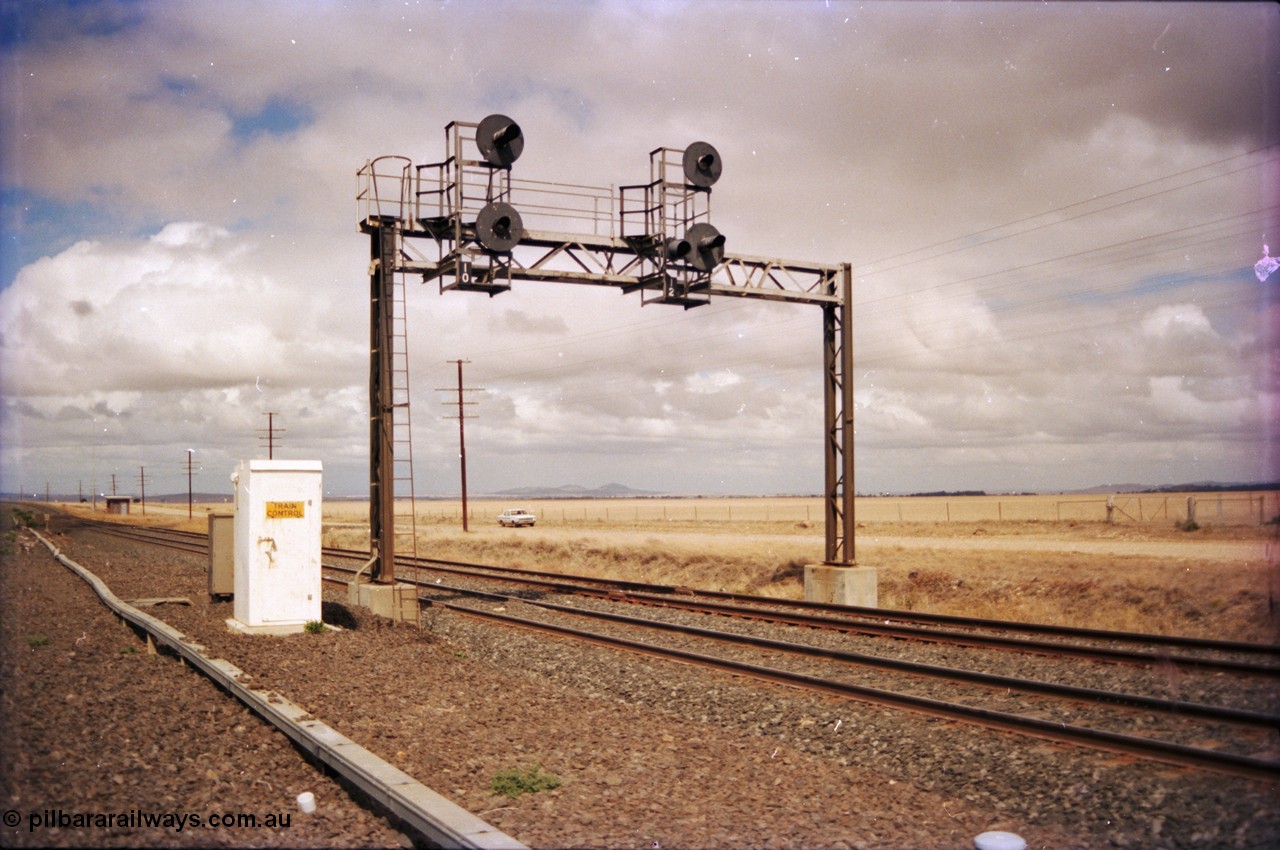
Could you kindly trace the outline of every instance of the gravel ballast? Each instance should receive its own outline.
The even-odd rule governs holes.
[[[1273,786],[1080,750],[751,682],[685,666],[478,622],[436,607],[423,613],[424,629],[391,625],[341,605],[337,593],[326,606],[326,619],[346,627],[342,632],[274,638],[236,636],[225,631],[231,605],[207,600],[204,558],[132,545],[83,531],[56,540],[66,554],[103,578],[121,598],[187,596],[192,606],[166,606],[153,612],[253,676],[253,686],[272,688],[371,750],[509,834],[535,847],[814,847],[969,848],[975,834],[994,829],[1020,833],[1033,847],[1272,847],[1280,836]],[[205,697],[135,688],[125,675],[97,698],[133,719],[134,734],[115,743],[82,731],[65,735],[83,769],[51,781],[42,772],[51,755],[27,734],[5,735],[5,759],[4,788],[13,810],[50,808],[44,799],[91,800],[112,790],[113,776],[159,775],[162,793],[180,799],[198,789],[164,777],[168,764],[195,756],[169,755],[150,734],[239,751],[225,743],[236,724],[207,714]],[[91,664],[51,663],[80,632],[133,634],[101,620],[87,629],[90,609],[106,612],[89,593],[28,584],[12,593],[13,574],[67,573],[47,555],[12,547],[4,557],[4,657],[6,730],[34,722],[86,728],[80,708],[27,682],[57,676],[53,692],[93,694],[103,677],[96,667],[135,660],[119,653]],[[507,798],[489,790],[500,770],[536,768],[561,780],[558,788]],[[296,844],[394,844],[405,840],[382,821],[386,833],[340,831]],[[111,742],[132,767],[111,772],[88,767]],[[25,631],[47,621],[48,646],[26,647]],[[88,832],[72,843],[107,844],[110,837]],[[267,772],[246,767],[244,783],[271,779]],[[379,825],[380,819],[361,809],[353,824]],[[290,805],[303,788],[293,784],[278,806]],[[152,715],[175,721],[162,734]]]
[[[98,599],[87,584],[53,559],[47,549],[28,536],[6,546],[0,564],[0,768],[4,815],[0,841],[4,846],[167,846],[409,847],[411,841],[384,820],[351,800],[347,792],[295,750],[284,736],[173,656],[150,654],[145,643]],[[254,816],[260,825],[213,826],[211,818]],[[303,814],[296,797],[309,791],[317,800],[316,812]],[[142,817],[171,817],[170,826],[136,826]]]

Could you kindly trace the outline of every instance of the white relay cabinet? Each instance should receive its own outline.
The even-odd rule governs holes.
[[[234,556],[234,620],[228,622],[236,629],[250,632],[283,633],[302,631],[308,621],[321,621],[321,549],[322,465],[320,461],[291,460],[243,460],[232,477],[235,487]]]

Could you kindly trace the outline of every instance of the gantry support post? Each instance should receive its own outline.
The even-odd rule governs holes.
[[[369,218],[371,307],[369,400],[370,404],[370,543],[373,560],[369,576],[377,583],[391,583],[395,581],[394,458],[393,428],[392,355],[393,284],[395,269],[398,221],[392,217],[378,216]]]
[[[804,565],[804,600],[862,607],[878,607],[878,576],[876,568],[856,564],[855,527],[852,281],[851,264],[841,265],[837,286],[840,296],[836,303],[823,304],[824,328],[824,388],[826,504],[826,559],[824,563]]]
[[[841,297],[838,303],[824,303],[824,405],[825,439],[825,520],[826,540],[825,561],[828,565],[855,565],[854,443],[852,280],[851,264],[841,265],[838,283]]]

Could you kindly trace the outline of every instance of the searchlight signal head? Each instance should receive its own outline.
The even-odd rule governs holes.
[[[723,261],[724,255],[725,236],[709,223],[699,222],[688,228],[685,239],[693,248],[686,259],[697,271],[709,273]]]
[[[481,154],[490,165],[502,168],[509,168],[523,151],[524,138],[520,126],[506,115],[494,114],[486,117],[479,123],[476,133],[476,142]]]
[[[502,202],[493,202],[482,208],[478,214],[475,227],[477,241],[486,249],[495,253],[510,253],[523,237],[523,223],[519,212],[509,204]]]
[[[680,260],[686,258],[693,249],[692,244],[686,239],[673,237],[667,240],[664,244],[664,253],[666,258],[670,260]]]
[[[682,162],[684,174],[687,182],[698,188],[710,188],[719,178],[722,171],[722,160],[716,149],[708,143],[699,141],[691,144],[684,152]]]

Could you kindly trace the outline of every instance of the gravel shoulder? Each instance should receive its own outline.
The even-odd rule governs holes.
[[[101,603],[88,585],[52,559],[47,550],[28,536],[7,545],[0,559],[0,784],[6,817],[0,831],[2,846],[130,847],[213,846],[301,847],[411,847],[407,836],[351,800],[347,792],[309,762],[276,730],[172,656],[150,654],[141,639]],[[205,823],[214,815],[256,816],[261,826],[194,826],[189,819],[182,825],[149,827],[129,825],[128,814],[197,816]],[[74,826],[72,816],[124,814],[125,824]],[[296,796],[309,790],[319,801],[315,814],[301,813]],[[19,814],[16,826],[8,821],[11,811]],[[278,826],[266,827],[267,818],[275,818]]]
[[[274,688],[351,738],[517,838],[536,847],[957,848],[987,829],[1006,829],[1025,835],[1031,847],[1272,847],[1280,837],[1273,787],[1087,752],[710,674],[693,668],[485,625],[437,608],[427,609],[423,629],[380,622],[331,598],[324,613],[345,631],[283,638],[242,637],[224,629],[231,605],[208,601],[204,560],[76,531],[56,540],[66,554],[103,578],[120,597],[187,596],[192,606],[167,606],[156,613],[253,676],[255,686]],[[23,734],[5,736],[4,755],[3,789],[14,809],[82,805],[115,791],[114,804],[139,807],[112,777],[157,774],[157,793],[180,799],[190,781],[182,768],[212,748],[228,760],[237,750],[227,732],[242,724],[206,715],[207,697],[164,686],[135,689],[132,675],[120,675],[100,699],[115,712],[103,722],[62,697],[94,692],[108,660],[121,667],[136,659],[105,639],[95,664],[55,663],[56,653],[76,652],[75,637],[130,632],[68,602],[78,593],[49,579],[63,568],[37,554],[9,551],[1,561],[4,649],[4,728],[21,721]],[[506,798],[489,790],[498,771],[536,766],[560,779],[557,789]],[[351,832],[316,837],[315,846],[395,845],[399,834],[370,832],[379,819],[353,813]],[[252,766],[224,770],[247,788],[276,774]],[[51,636],[49,645],[32,649],[23,642],[34,623]],[[97,768],[111,746],[132,770]],[[31,730],[47,715],[62,730],[42,739]],[[157,749],[171,739],[196,747],[196,756]],[[89,833],[70,843],[107,846],[107,837]],[[295,783],[279,796],[283,807],[305,786]],[[126,722],[128,738],[103,735]],[[57,760],[50,750],[66,736]]]

